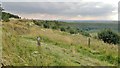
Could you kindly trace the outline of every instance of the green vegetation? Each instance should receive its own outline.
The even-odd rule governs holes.
[[[64,27],[61,27],[60,30],[62,31],[66,31]]]
[[[90,49],[87,45],[87,37],[84,36],[80,34],[78,35],[73,35],[63,31],[61,33],[59,30],[55,30],[43,28],[38,26],[34,24],[28,28],[28,22],[31,22],[28,20],[22,20],[22,22],[18,20],[12,20],[8,22],[3,22],[4,26],[3,27],[3,49],[3,62],[5,65],[9,65],[20,66],[20,65],[25,66],[35,66],[33,65],[42,66],[88,66],[86,65],[95,66],[100,66],[104,65],[109,66],[117,65],[118,58],[117,53],[118,46],[116,46],[104,43],[102,41],[95,39],[91,39],[91,45]],[[41,47],[37,47],[36,38],[38,36],[40,36],[42,40],[41,42],[42,46]],[[12,22],[14,23],[9,23]],[[12,26],[13,25],[15,26]]]
[[[75,27],[71,27],[65,24],[69,24],[68,23],[60,21],[52,21],[38,20],[33,20],[34,23],[39,26],[45,28],[55,29],[58,30],[70,33],[71,34],[78,34],[79,33],[85,36],[90,36],[90,34],[88,32],[81,30],[80,29]]]
[[[99,33],[98,34],[98,38],[101,39],[106,43],[119,44],[120,40],[120,36],[116,33],[110,30],[106,29],[104,30]]]
[[[111,44],[105,43],[101,40],[93,38],[93,34],[92,34],[77,27],[71,27],[70,23],[67,23],[59,21],[38,20],[17,19],[15,20],[13,19],[9,21],[3,21],[3,26],[1,30],[3,31],[2,34],[3,55],[2,56],[4,65],[23,66],[117,66],[120,59],[119,60],[120,57],[118,57],[118,44]],[[37,37],[40,36],[41,38],[41,45],[43,46],[38,47],[37,44],[36,37]],[[88,45],[88,36],[91,38],[90,45],[89,47]],[[116,36],[117,35],[112,32],[110,32],[111,35],[111,33]],[[105,34],[109,34],[109,31],[108,33]]]
[[[9,18],[18,18],[16,19],[21,18],[19,16],[11,14],[6,12],[2,12],[2,20],[6,22],[10,21],[9,20]]]
[[[81,34],[85,36],[90,37],[90,34],[89,33],[85,31],[81,31]]]

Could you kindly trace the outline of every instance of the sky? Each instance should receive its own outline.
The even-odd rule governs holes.
[[[7,12],[13,13],[22,17],[23,18],[35,19],[48,20],[118,20],[118,4],[119,0],[64,0],[66,1],[62,0],[2,0],[2,6],[5,10]]]

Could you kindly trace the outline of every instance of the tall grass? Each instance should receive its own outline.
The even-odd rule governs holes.
[[[32,65],[39,66],[78,66],[84,66],[89,65],[93,66],[98,65],[98,66],[103,65],[117,65],[118,51],[117,46],[118,48],[118,46],[110,44],[107,44],[99,40],[92,38],[91,39],[91,44],[90,49],[87,44],[87,39],[88,37],[78,34],[74,34],[72,35],[68,33],[59,31],[57,30],[47,29],[39,27],[35,25],[31,26],[28,28],[26,22],[15,21],[11,21],[8,23],[9,22],[4,22],[3,31],[3,36],[2,34],[3,42],[2,40],[3,46],[3,63],[6,65],[12,65],[19,66],[23,65],[27,66],[29,65],[34,66]],[[36,39],[37,36],[40,36],[42,40],[41,41],[42,46],[40,47],[37,46]]]

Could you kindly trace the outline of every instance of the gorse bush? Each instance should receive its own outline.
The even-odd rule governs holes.
[[[102,40],[106,43],[118,44],[120,40],[120,36],[116,33],[110,30],[110,29],[106,29],[98,33],[98,38]]]

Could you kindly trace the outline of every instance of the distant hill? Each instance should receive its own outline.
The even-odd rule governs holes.
[[[114,20],[115,21],[111,20],[58,20],[61,21],[71,23],[118,23],[118,22]]]

